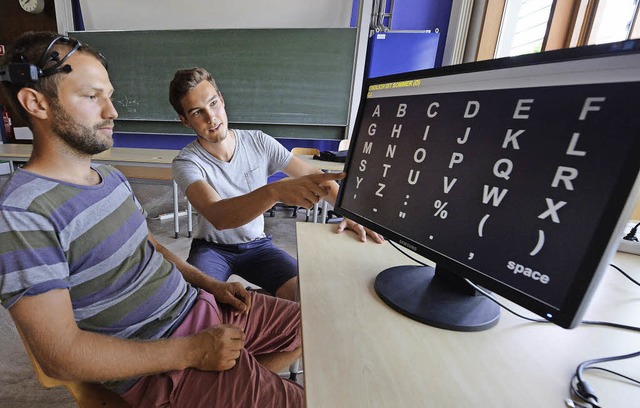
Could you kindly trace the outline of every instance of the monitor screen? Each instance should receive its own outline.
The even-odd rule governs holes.
[[[393,308],[417,320],[452,330],[482,330],[494,326],[500,317],[497,306],[468,288],[465,278],[520,305],[562,327],[570,328],[579,323],[589,300],[616,249],[636,200],[637,178],[640,165],[640,117],[637,100],[640,96],[640,41],[624,42],[562,50],[392,75],[366,80],[345,166],[347,177],[342,183],[335,210],[434,262],[435,268],[399,267],[381,272],[374,285],[379,296]]]

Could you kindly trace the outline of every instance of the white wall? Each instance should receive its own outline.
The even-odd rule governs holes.
[[[351,15],[352,0],[170,0],[166,1],[150,0],[80,0],[86,30],[129,30],[184,29],[239,28],[333,28],[348,27]]]

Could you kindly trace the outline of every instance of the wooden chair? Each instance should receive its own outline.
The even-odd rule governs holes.
[[[20,334],[23,344],[34,369],[37,379],[44,388],[65,387],[74,399],[80,408],[93,408],[97,407],[114,408],[130,408],[130,406],[116,393],[97,383],[79,382],[60,380],[51,377],[44,373],[21,334]]]

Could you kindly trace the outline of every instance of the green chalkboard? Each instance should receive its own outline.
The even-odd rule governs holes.
[[[173,133],[180,128],[182,133],[188,133],[187,128],[181,128],[176,115],[168,101],[168,86],[176,70],[197,66],[205,67],[214,76],[225,99],[229,121],[242,127],[259,127],[263,125],[285,129],[289,126],[306,129],[323,128],[317,130],[322,134],[333,134],[340,138],[347,123],[355,50],[356,30],[350,28],[328,29],[228,29],[198,30],[73,32],[71,35],[91,45],[104,54],[108,61],[110,77],[115,88],[114,102],[120,116],[116,128],[123,131]]]

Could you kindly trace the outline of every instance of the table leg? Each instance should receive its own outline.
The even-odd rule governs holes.
[[[327,210],[328,204],[326,200],[323,200],[322,203],[322,214],[321,223],[324,224],[326,223],[327,219]]]
[[[178,189],[177,184],[174,180],[173,183],[173,194],[174,216],[174,224],[175,238],[177,239],[179,236],[179,220],[178,199]]]
[[[189,201],[187,199],[187,213],[188,233],[188,237],[191,238],[192,236],[192,207]]]

